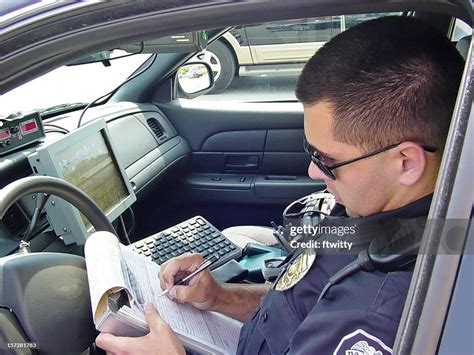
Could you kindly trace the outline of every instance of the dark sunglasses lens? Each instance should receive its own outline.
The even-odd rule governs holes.
[[[335,176],[329,168],[322,162],[320,157],[317,151],[313,150],[311,146],[309,144],[305,138],[303,141],[303,145],[305,152],[309,154],[313,163],[328,177],[333,180],[337,179],[336,178]]]
[[[335,176],[329,168],[322,162],[315,157],[311,155],[313,163],[328,177],[332,180],[335,180],[336,178]]]

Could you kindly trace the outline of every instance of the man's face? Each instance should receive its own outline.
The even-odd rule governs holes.
[[[308,173],[311,178],[317,180],[324,180],[329,191],[336,196],[337,202],[345,206],[348,215],[353,217],[370,215],[387,209],[390,204],[391,197],[395,195],[396,185],[394,175],[395,171],[391,171],[391,164],[387,164],[390,154],[381,153],[377,155],[343,166],[332,171],[336,177],[336,180],[330,180],[312,161],[308,169]],[[355,146],[335,140],[332,133],[333,114],[330,104],[326,102],[322,102],[309,106],[304,107],[304,119],[305,133],[308,143],[319,151],[324,158],[326,164],[330,165],[361,156],[365,152]]]

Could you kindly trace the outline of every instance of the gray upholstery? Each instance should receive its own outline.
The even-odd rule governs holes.
[[[226,236],[235,244],[243,248],[249,243],[255,243],[262,244],[268,246],[272,246],[277,244],[277,241],[273,235],[273,229],[269,227],[257,226],[236,226],[230,227],[221,232]]]

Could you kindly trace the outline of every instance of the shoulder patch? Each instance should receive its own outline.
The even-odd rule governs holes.
[[[357,329],[357,330],[347,335],[342,338],[333,354],[334,355],[385,355],[392,354],[392,349],[387,346],[378,338],[372,335],[361,329]]]

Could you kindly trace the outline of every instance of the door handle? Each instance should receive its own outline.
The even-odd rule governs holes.
[[[224,165],[226,170],[250,171],[250,170],[254,171],[258,170],[259,166],[259,156],[253,155],[230,155],[226,156]]]
[[[251,163],[241,164],[230,164],[226,163],[225,166],[226,169],[233,170],[244,170],[257,169],[258,165],[258,164]]]

